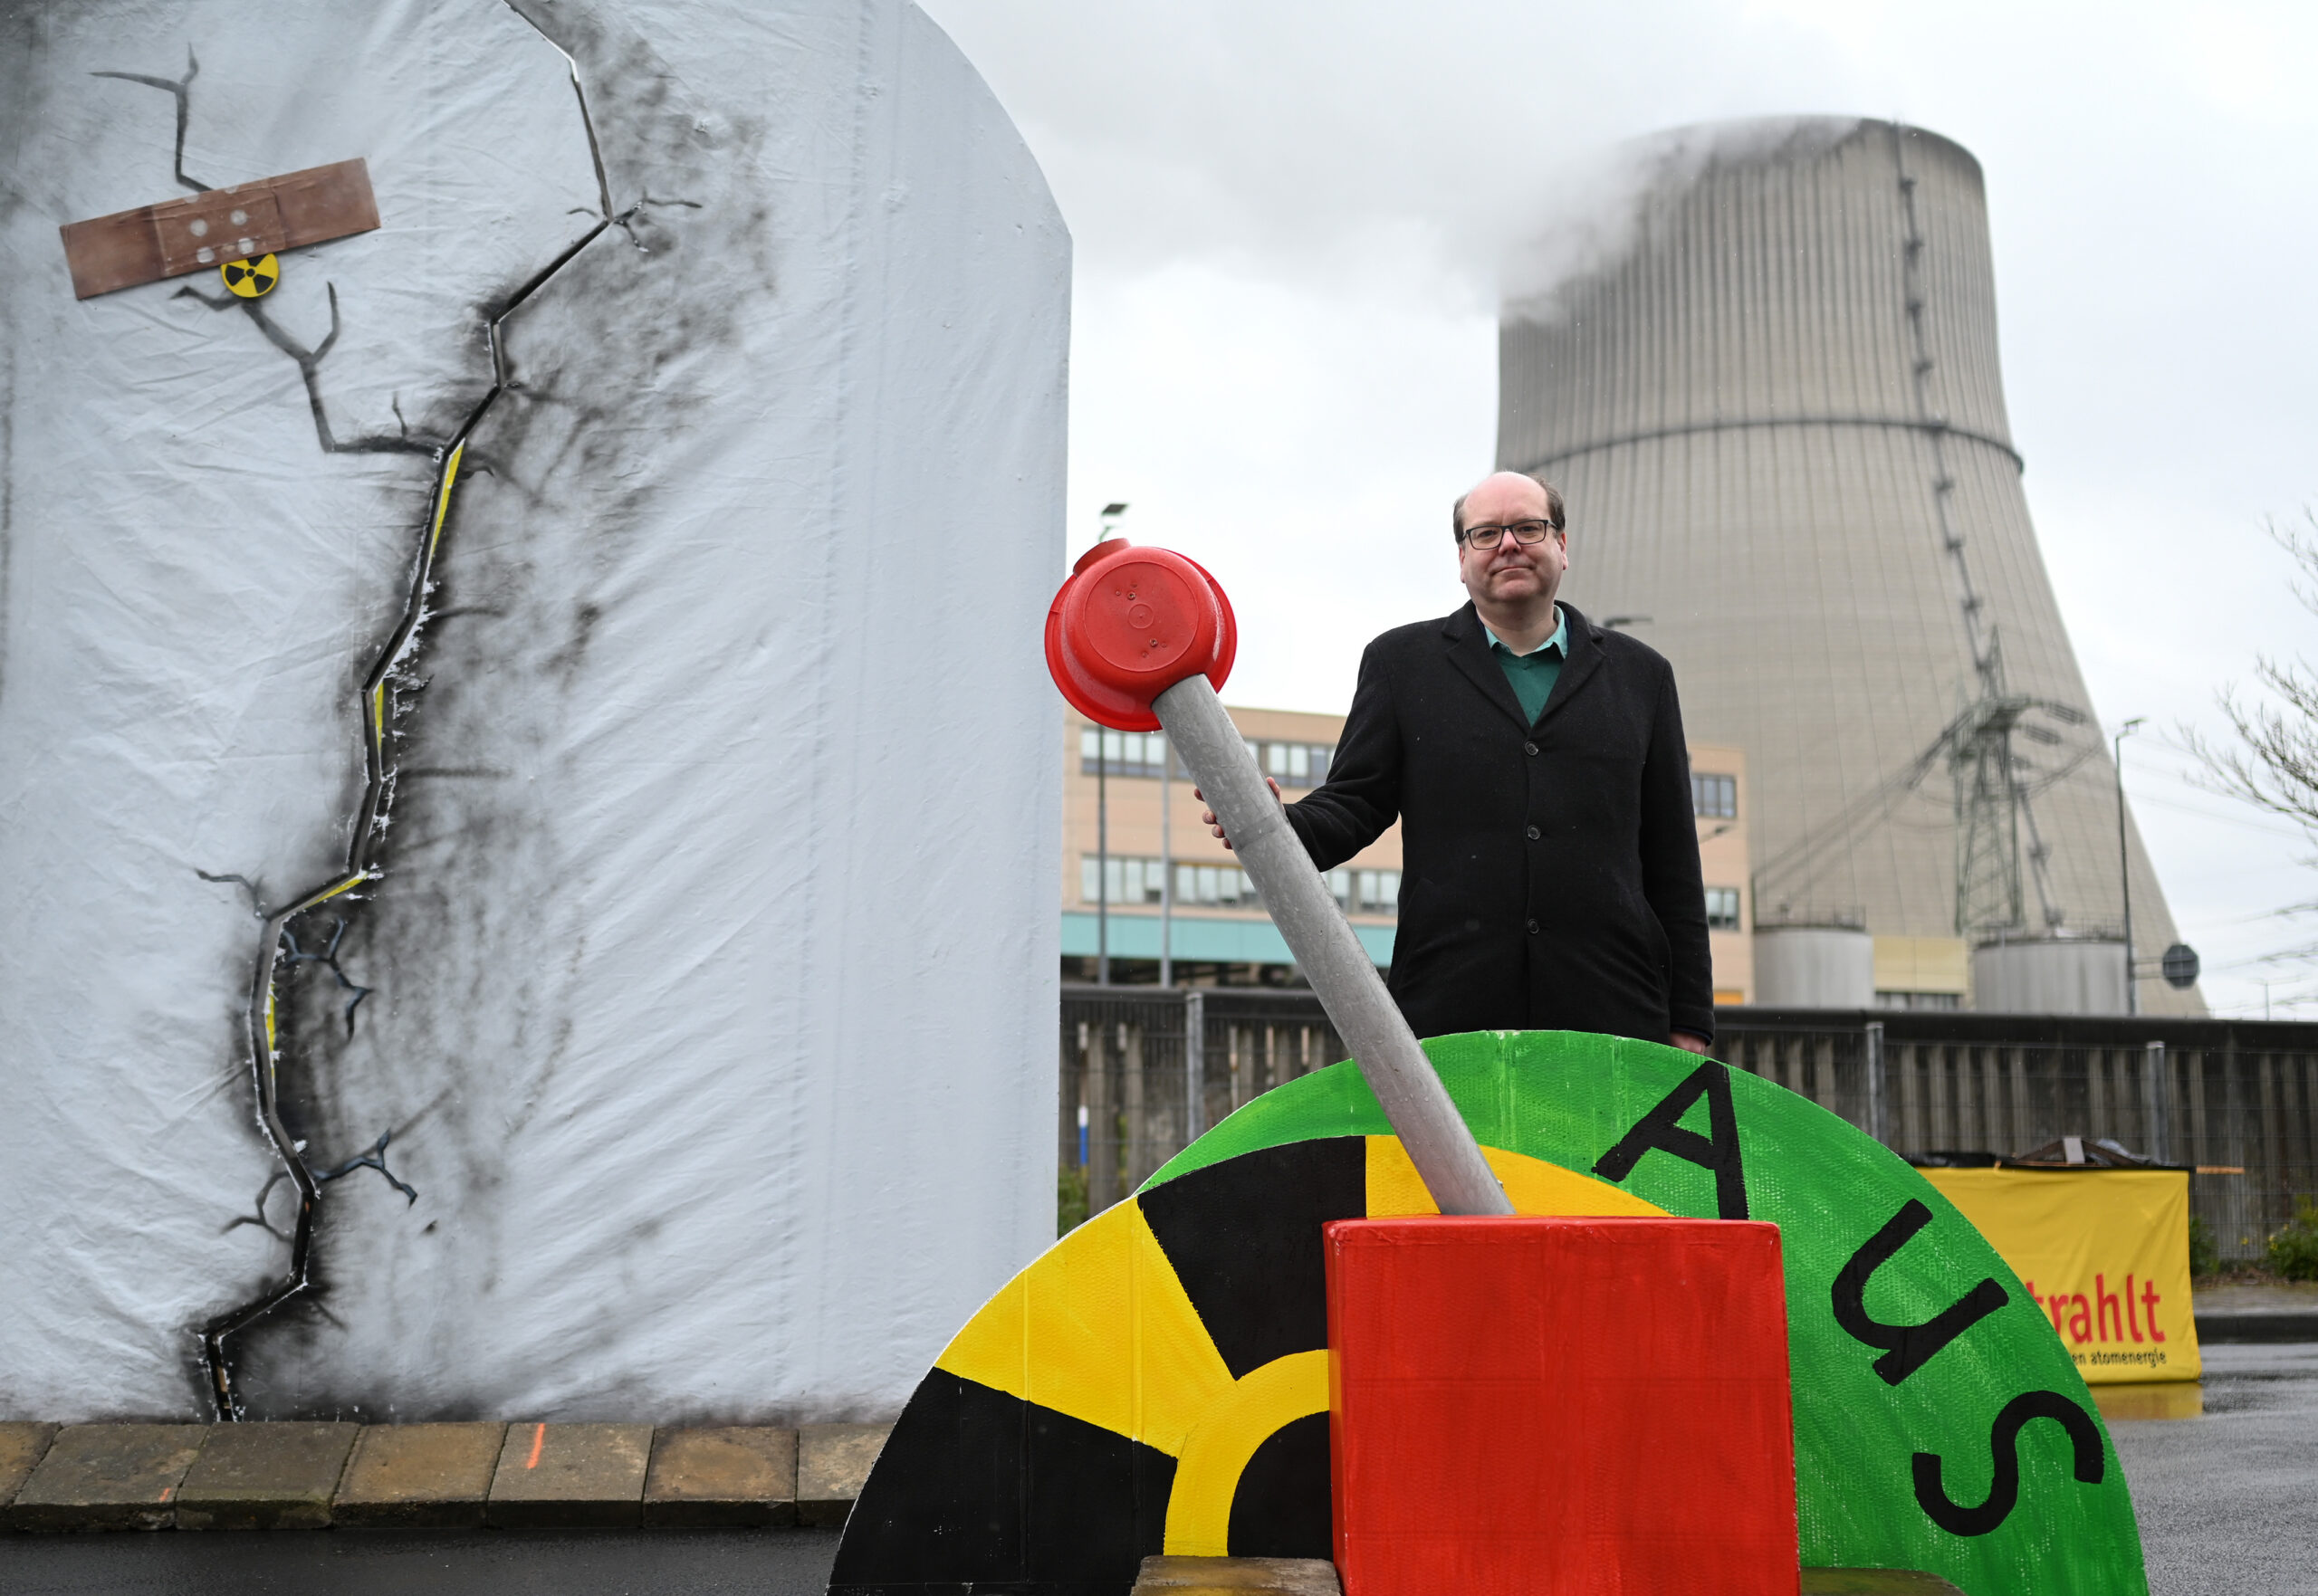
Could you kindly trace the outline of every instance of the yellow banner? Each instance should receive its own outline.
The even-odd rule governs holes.
[[[2083,1172],[1999,1169],[1923,1169],[1921,1173],[1973,1222],[2017,1275],[2049,1318],[2089,1384],[2197,1380],[2202,1368],[2192,1314],[2189,1257],[2189,1180],[2186,1171],[2105,1170]]]

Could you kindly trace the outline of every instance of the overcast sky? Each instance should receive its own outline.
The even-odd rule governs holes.
[[[2045,558],[2102,722],[2149,718],[2127,755],[2128,786],[2184,936],[2201,950],[2217,1008],[2260,1015],[2265,979],[2278,1014],[2318,1015],[2318,981],[2259,958],[2318,938],[2318,923],[2275,919],[2273,910],[2318,897],[2311,846],[2294,830],[2191,786],[2175,728],[2214,723],[2216,693],[2249,675],[2256,651],[2318,655],[2318,624],[2294,604],[2290,567],[2263,530],[2318,499],[2318,5],[2107,0],[1649,0],[1615,6],[1553,0],[1173,0],[1161,6],[1068,0],[921,0],[988,78],[1044,165],[1077,243],[1070,492],[1072,553],[1091,543],[1105,501],[1130,501],[1126,532],[1194,553],[1225,582],[1243,622],[1231,702],[1341,712],[1369,636],[1461,602],[1442,530],[1448,501],[1493,464],[1497,301],[1508,258],[1563,208],[1609,143],[1681,122],[1761,114],[1829,113],[1901,118],[1959,139],[1986,167],[2011,422]]]

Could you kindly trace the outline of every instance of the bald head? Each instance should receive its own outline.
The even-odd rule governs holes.
[[[1452,506],[1452,532],[1459,542],[1462,540],[1469,502],[1480,501],[1476,524],[1493,524],[1524,519],[1545,519],[1557,530],[1565,527],[1565,505],[1559,491],[1541,477],[1523,473],[1503,471],[1491,473],[1455,501]]]
[[[1566,537],[1561,529],[1563,508],[1559,494],[1541,479],[1524,473],[1506,472],[1489,475],[1456,502],[1453,512],[1460,579],[1489,632],[1519,654],[1534,649],[1553,634],[1557,622],[1556,594],[1568,565]]]

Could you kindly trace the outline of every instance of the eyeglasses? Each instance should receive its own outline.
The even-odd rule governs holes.
[[[1499,547],[1505,534],[1511,533],[1518,546],[1533,546],[1542,543],[1551,530],[1557,530],[1557,523],[1543,520],[1528,520],[1506,525],[1480,526],[1465,529],[1460,540],[1479,550],[1490,550]]]

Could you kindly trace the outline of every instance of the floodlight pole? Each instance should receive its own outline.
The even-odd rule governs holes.
[[[2112,739],[2112,765],[2114,769],[2119,844],[2121,884],[2123,908],[2123,940],[2127,1009],[2128,1017],[2138,1014],[2137,989],[2134,968],[2134,949],[2131,907],[2130,862],[2127,840],[2127,815],[2122,768],[2122,746],[2124,740],[2144,723],[2146,717],[2135,717],[2125,722]]]

